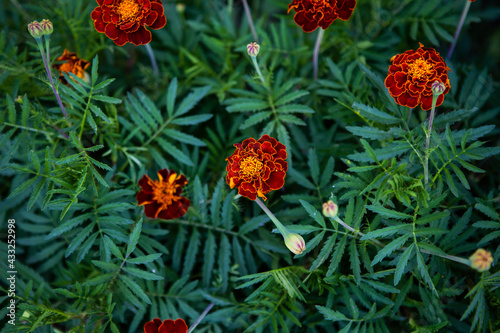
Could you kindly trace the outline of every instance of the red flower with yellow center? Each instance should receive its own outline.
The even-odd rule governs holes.
[[[270,191],[279,189],[284,185],[284,181],[288,165],[286,161],[287,155],[286,146],[276,140],[268,135],[263,135],[258,141],[253,138],[246,139],[241,143],[234,144],[236,150],[231,156],[226,159],[228,162],[226,169],[227,172],[226,181],[231,188],[237,187],[239,194],[252,200],[256,200],[257,196],[261,197],[266,200],[265,194],[269,193]]]
[[[155,318],[151,321],[147,322],[144,326],[144,333],[187,333],[188,327],[183,319],[176,319],[175,321],[170,319],[165,320],[162,322],[160,318]]]
[[[449,91],[450,85],[447,73],[449,69],[441,56],[432,48],[425,48],[420,42],[420,47],[416,51],[412,50],[408,50],[402,54],[397,54],[391,58],[392,65],[389,68],[388,75],[385,81],[385,85],[388,89],[391,96],[394,97],[397,104],[414,108],[419,104],[423,110],[430,110],[432,106],[433,93],[432,90],[432,85],[436,80],[442,82],[446,87],[443,93],[438,97],[436,106],[441,105],[444,99],[444,95]]]
[[[190,205],[190,200],[181,195],[183,188],[188,182],[184,175],[179,175],[172,170],[163,169],[158,171],[158,181],[153,181],[148,175],[144,175],[139,181],[139,185],[142,189],[136,196],[137,201],[139,206],[145,205],[145,215],[150,218],[173,219],[183,216],[187,211]]]
[[[152,29],[159,29],[164,27],[166,23],[163,6],[161,0],[96,0],[99,6],[95,8],[91,14],[91,18],[93,19],[95,28],[98,32],[103,33],[114,41],[116,45],[122,46],[128,42],[138,45],[143,45],[148,43],[152,40],[151,32],[145,28],[147,26]]]
[[[304,32],[311,32],[315,30],[319,27],[326,29],[338,18],[345,21],[350,18],[356,5],[356,0],[293,0],[293,2],[288,5],[288,14],[293,8],[296,12],[293,20],[302,28]]]
[[[70,72],[83,79],[89,75],[84,71],[91,64],[87,61],[78,57],[76,53],[70,53],[66,48],[62,55],[55,60],[58,61],[62,61],[65,63],[57,64],[53,65],[53,68],[57,69],[60,74],[59,79],[63,84],[68,85],[68,83],[63,74],[64,72],[68,73]]]

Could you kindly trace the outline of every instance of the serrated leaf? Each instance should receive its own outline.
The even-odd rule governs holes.
[[[412,234],[413,233],[408,233],[392,241],[381,249],[377,254],[373,260],[371,264],[371,266],[373,266],[381,261],[386,257],[388,256],[401,247]]]
[[[134,251],[139,240],[141,234],[142,228],[142,220],[141,218],[135,226],[131,234],[127,245],[126,256],[127,257]]]
[[[412,252],[415,245],[413,242],[409,247],[406,248],[401,256],[398,261],[395,272],[394,277],[394,283],[395,287],[398,284],[411,257]]]
[[[122,270],[128,273],[141,279],[150,280],[162,280],[165,279],[161,276],[148,272],[136,268],[130,267],[123,267]]]

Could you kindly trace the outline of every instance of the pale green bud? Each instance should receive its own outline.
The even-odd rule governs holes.
[[[438,96],[440,95],[444,92],[446,88],[445,84],[440,81],[437,81],[437,80],[433,82],[432,87],[432,91],[434,95]]]
[[[43,34],[48,35],[52,34],[53,30],[53,26],[52,22],[46,19],[44,19],[40,22],[40,26],[43,32]]]
[[[43,32],[40,24],[38,21],[34,21],[28,24],[28,29],[30,33],[32,36],[33,37],[37,39],[42,37],[43,36]]]
[[[247,45],[247,51],[250,57],[255,57],[259,54],[260,48],[260,46],[255,42],[253,42]]]
[[[338,211],[338,205],[336,205],[333,201],[329,200],[329,201],[323,204],[322,214],[327,217],[333,218],[337,215]]]
[[[306,247],[304,239],[298,234],[294,233],[288,233],[286,237],[284,238],[285,242],[285,244],[289,250],[295,254],[300,254],[304,251]]]

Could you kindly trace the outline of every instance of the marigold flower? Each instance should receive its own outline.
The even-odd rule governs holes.
[[[331,200],[327,201],[329,202],[323,203],[322,210],[323,215],[327,217],[334,218],[338,213],[338,205],[336,204]]]
[[[476,250],[476,251],[469,259],[471,263],[471,267],[475,269],[480,272],[483,272],[489,270],[493,261],[492,253],[484,249],[481,248]]]
[[[293,8],[296,12],[294,19],[295,23],[299,25],[304,32],[311,32],[315,30],[319,27],[326,29],[338,18],[345,21],[350,18],[356,5],[356,0],[293,0],[293,2],[288,5],[288,14]]]
[[[444,95],[448,93],[450,85],[447,73],[449,69],[441,56],[432,48],[426,48],[420,43],[420,47],[416,51],[412,50],[405,51],[403,54],[397,54],[391,58],[392,65],[389,68],[388,75],[385,81],[385,85],[388,89],[390,94],[395,100],[397,104],[414,108],[419,104],[423,110],[430,110],[432,106],[433,93],[432,86],[436,80],[442,82],[446,87],[442,95],[439,96],[436,103],[436,107],[442,104],[444,99]]]
[[[121,46],[129,42],[135,45],[141,45],[148,44],[152,38],[151,32],[145,28],[147,26],[152,29],[159,29],[164,27],[166,23],[163,6],[161,0],[96,0],[99,6],[95,8],[91,14],[91,18],[93,19],[95,28],[99,33],[104,33],[118,45]]]
[[[145,206],[145,215],[150,218],[173,219],[183,216],[187,211],[190,205],[190,200],[181,195],[183,188],[188,182],[184,175],[178,175],[175,171],[166,169],[158,170],[158,181],[153,181],[148,175],[144,175],[139,181],[139,186],[141,187],[141,191],[137,193],[136,198],[139,206]]]
[[[236,150],[231,156],[226,159],[228,162],[226,169],[227,172],[226,181],[231,188],[237,187],[239,194],[252,200],[256,200],[257,196],[261,197],[266,200],[265,194],[269,193],[270,191],[279,189],[283,186],[288,166],[287,162],[285,161],[287,157],[286,146],[276,140],[268,135],[263,135],[258,141],[253,138],[246,139],[241,143],[234,144]]]
[[[40,23],[40,26],[43,32],[43,34],[48,35],[52,34],[53,30],[53,25],[51,21],[47,19],[43,19]]]
[[[91,64],[87,61],[78,57],[76,53],[72,52],[71,54],[66,48],[62,55],[56,59],[57,62],[61,61],[65,63],[57,64],[53,65],[53,68],[57,69],[60,74],[59,79],[63,84],[68,85],[68,83],[63,74],[64,72],[68,73],[72,73],[81,78],[85,80],[88,75],[85,71],[89,66]]]
[[[144,333],[187,333],[188,329],[187,325],[183,319],[176,319],[175,321],[170,319],[165,320],[162,322],[160,318],[155,318],[151,321],[147,322],[144,326]]]

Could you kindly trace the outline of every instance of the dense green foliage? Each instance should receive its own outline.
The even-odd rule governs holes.
[[[260,81],[245,46],[254,40],[241,1],[208,1],[164,2],[167,26],[153,32],[152,47],[161,73],[155,76],[145,46],[119,46],[95,30],[90,14],[96,5],[95,1],[69,0],[26,1],[8,0],[0,4],[0,163],[1,187],[0,212],[0,276],[2,332],[141,332],[144,323],[154,318],[184,318],[190,327],[210,303],[216,304],[193,332],[494,332],[500,329],[500,195],[499,154],[500,6],[481,0],[473,2],[454,54],[448,63],[451,88],[434,119],[429,150],[425,148],[429,112],[397,105],[383,84],[392,56],[423,44],[446,55],[466,0],[360,0],[349,22],[336,21],[326,30],[319,53],[319,80],[313,80],[313,51],[318,31],[306,35],[294,22],[286,0],[251,0],[250,5],[261,49],[258,59],[265,83]],[[284,188],[267,194],[266,206],[291,230],[304,236],[307,250],[294,257],[259,206],[231,189],[225,181],[226,159],[234,150],[233,144],[268,133],[287,146],[289,167]],[[185,174],[189,182],[183,192],[192,202],[186,215],[174,220],[149,219],[135,199],[140,178],[166,168]],[[72,74],[68,86],[58,83],[57,88],[69,117],[64,118],[51,88],[35,40],[28,34],[27,23],[46,18],[53,22],[50,49],[52,64],[65,48],[90,62],[88,83]],[[7,324],[8,287],[7,221],[15,218],[16,254],[16,326]],[[479,247],[491,251],[494,261],[490,270],[479,274],[465,262]],[[320,206],[331,198],[340,206],[338,218],[323,217]],[[424,182],[424,164],[428,157],[429,183]]]

